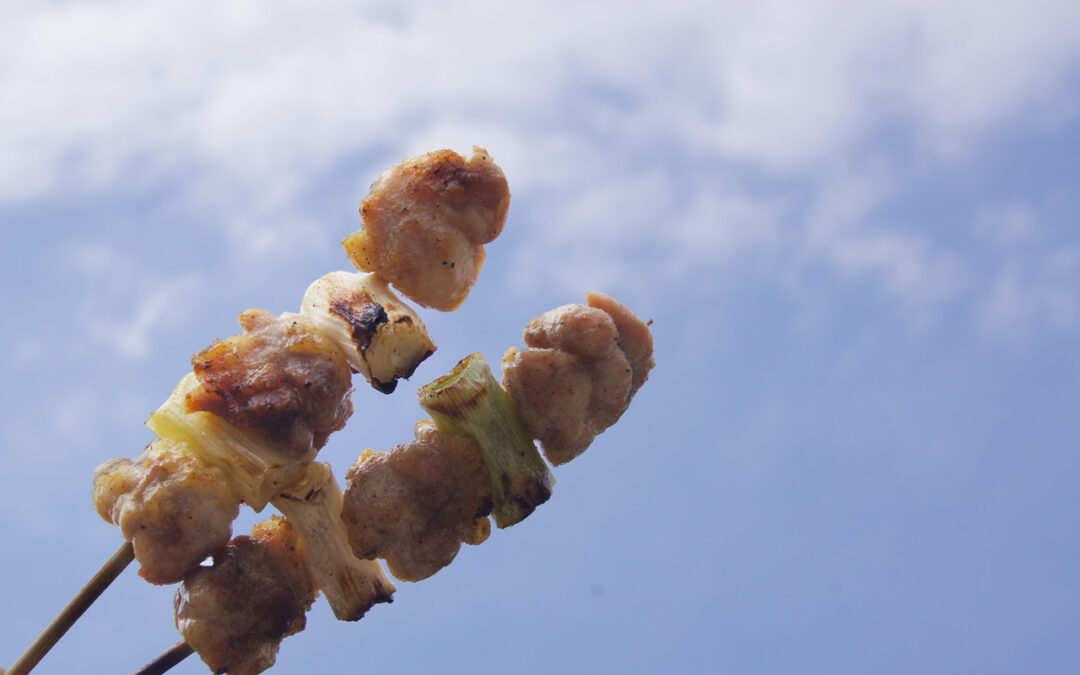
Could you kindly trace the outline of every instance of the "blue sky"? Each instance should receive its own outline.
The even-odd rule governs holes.
[[[578,460],[557,470],[554,498],[519,526],[497,533],[428,581],[401,585],[396,600],[355,624],[337,623],[322,600],[309,613],[307,631],[284,641],[276,672],[475,672],[478,665],[520,672],[945,673],[1071,673],[1080,668],[1079,499],[1080,379],[1080,9],[1068,2],[817,2],[546,3],[543,8],[491,3],[279,3],[272,12],[258,3],[8,3],[0,12],[0,221],[7,236],[0,267],[8,312],[0,370],[9,386],[0,433],[4,541],[0,665],[8,665],[121,542],[89,505],[91,472],[105,458],[137,454],[152,435],[141,424],[189,367],[190,354],[239,330],[234,317],[248,307],[295,312],[307,283],[348,263],[338,241],[360,225],[356,207],[376,175],[402,157],[435,148],[485,145],[506,171],[513,194],[510,217],[468,302],[454,314],[423,313],[440,350],[391,398],[357,386],[355,416],[320,455],[341,475],[361,451],[407,441],[421,412],[414,391],[475,350],[495,363],[533,315],[600,289],[654,321],[657,368],[623,419]],[[152,588],[130,569],[48,656],[39,672],[131,672],[174,642],[170,588]],[[194,657],[173,672],[207,672]],[[235,526],[242,533],[259,517],[246,512]]]

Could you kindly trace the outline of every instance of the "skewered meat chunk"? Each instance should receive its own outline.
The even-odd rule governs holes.
[[[270,521],[256,524],[250,536],[237,536],[225,549],[215,554],[212,566],[197,568],[186,577],[175,596],[175,617],[177,628],[213,672],[237,675],[255,675],[274,665],[281,639],[304,629],[306,622],[305,614],[315,600],[316,592],[309,577],[304,551],[296,530],[283,518],[275,516]]]
[[[612,318],[618,331],[618,345],[628,359],[632,372],[630,396],[632,397],[648,378],[648,374],[654,365],[653,354],[653,337],[649,328],[649,324],[643,321],[627,308],[610,296],[597,292],[586,293],[587,304],[591,307],[605,311]]]
[[[416,440],[397,446],[385,453],[364,452],[348,471],[343,514],[352,550],[361,558],[384,558],[392,574],[402,581],[418,581],[430,576],[453,561],[462,542],[474,545],[484,542],[490,532],[491,489],[488,471],[479,448],[471,437],[439,432],[430,421],[422,421],[415,426]]]
[[[310,459],[325,443],[330,433],[343,427],[353,410],[348,395],[351,390],[351,372],[343,354],[333,342],[319,334],[305,317],[287,313],[278,318],[262,310],[252,309],[241,313],[239,321],[245,332],[224,340],[219,340],[193,357],[194,372],[201,384],[201,388],[187,394],[187,412],[206,411],[223,418],[235,427],[258,430],[267,440],[291,457]]]
[[[177,583],[210,554],[226,545],[231,535],[231,523],[238,516],[240,498],[234,493],[221,470],[208,466],[185,449],[183,444],[159,439],[152,443],[135,459],[120,458],[111,460],[98,467],[94,477],[93,500],[98,513],[107,521],[119,526],[124,537],[132,542],[135,555],[141,566],[139,572],[147,581],[157,584]]]
[[[388,394],[396,388],[398,378],[409,378],[420,363],[433,353],[436,347],[420,317],[388,288],[385,281],[375,275],[343,272],[333,272],[322,277],[310,285],[303,298],[301,312],[322,334],[335,342],[345,355],[353,371],[362,374],[375,389]]]
[[[360,208],[364,228],[346,238],[343,244],[350,259],[359,270],[377,273],[418,304],[445,311],[456,309],[465,300],[481,269],[485,256],[483,245],[495,239],[504,227],[510,200],[509,188],[504,174],[484,149],[474,146],[472,153],[466,158],[450,150],[440,150],[417,156],[387,170],[374,184]]]
[[[616,422],[628,406],[632,396],[646,379],[652,366],[652,338],[647,325],[618,302],[603,294],[594,293],[587,296],[589,304],[564,305],[534,318],[524,330],[525,351],[512,348],[503,356],[503,385],[516,403],[526,429],[540,441],[546,457],[554,465],[564,464],[581,454],[598,434]]]

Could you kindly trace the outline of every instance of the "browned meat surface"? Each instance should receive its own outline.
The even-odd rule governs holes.
[[[439,150],[409,159],[385,172],[374,184],[361,206],[363,229],[347,237],[343,243],[349,258],[359,270],[377,273],[418,304],[446,311],[455,309],[465,300],[481,269],[485,256],[483,245],[495,239],[504,227],[510,200],[509,188],[504,174],[484,149],[476,147],[467,158],[449,150]]]
[[[391,574],[404,581],[416,581],[429,577],[454,560],[462,542],[479,545],[490,533],[491,492],[489,475],[480,450],[470,437],[447,434],[437,431],[431,422],[417,423],[415,441],[399,445],[384,453],[365,452],[349,470],[342,517],[348,531],[350,545],[359,558],[385,558]]]
[[[119,526],[124,537],[133,543],[135,556],[140,564],[139,574],[154,584],[176,583],[208,556],[226,545],[231,535],[232,522],[238,515],[240,499],[231,489],[222,470],[208,466],[196,457],[184,451],[183,444],[158,439],[135,459],[113,459],[97,468],[94,479],[93,500],[98,513],[107,521]]]
[[[250,536],[239,536],[215,556],[212,566],[198,568],[186,577],[175,596],[175,621],[184,639],[214,672],[238,675],[252,675],[262,672],[274,664],[280,643],[283,638],[303,630],[306,622],[305,614],[315,600],[316,592],[309,578],[304,552],[297,533],[285,519],[275,516],[272,520],[255,525]]]
[[[616,422],[628,406],[632,396],[646,379],[652,366],[652,338],[647,325],[623,306],[606,295],[589,294],[589,305],[565,305],[534,318],[524,330],[525,350],[510,349],[503,357],[503,385],[517,405],[526,429],[540,441],[546,457],[554,465],[566,463],[581,454],[598,434]]]
[[[592,292],[585,295],[588,306],[605,311],[613,320],[618,331],[618,344],[628,359],[632,372],[631,397],[644,384],[654,364],[653,355],[653,337],[648,325],[622,304],[604,293]]]
[[[283,314],[279,319],[261,309],[244,311],[239,317],[244,333],[214,343],[193,357],[194,371],[202,386],[187,396],[187,412],[207,411],[224,419],[236,427],[257,429],[267,440],[292,458],[312,454],[324,445],[330,433],[343,427],[353,408],[350,401],[351,371],[344,356],[333,342],[314,330],[308,320],[296,314]]]

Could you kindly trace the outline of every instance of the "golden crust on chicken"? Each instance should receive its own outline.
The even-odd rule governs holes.
[[[623,305],[608,295],[597,292],[586,293],[587,304],[591,307],[603,310],[611,317],[618,331],[617,343],[626,356],[632,370],[631,397],[643,385],[655,363],[653,359],[653,337],[648,324]]]
[[[415,425],[415,441],[396,446],[385,454],[367,450],[348,471],[342,515],[353,551],[360,558],[384,558],[392,575],[403,581],[416,581],[429,577],[454,560],[462,542],[475,545],[483,542],[490,534],[491,489],[488,471],[479,447],[471,437],[438,432],[432,423],[425,421]]]
[[[510,203],[510,194],[506,178],[484,148],[474,147],[468,158],[450,150],[439,150],[408,159],[384,172],[374,184],[360,208],[364,228],[344,239],[343,245],[352,263],[360,270],[378,274],[414,301],[424,306],[446,311],[455,309],[462,304],[477,279],[485,258],[484,245],[495,239],[503,229]]]
[[[652,338],[647,325],[614,299],[601,294],[589,294],[589,305],[575,304],[562,306],[534,318],[524,330],[525,351],[512,348],[503,356],[503,385],[516,404],[526,429],[540,441],[546,457],[554,465],[564,464],[581,454],[598,434],[616,422],[628,406],[632,396],[646,379],[652,366]]]
[[[184,639],[214,672],[236,675],[255,675],[274,665],[281,639],[304,629],[306,622],[305,614],[316,598],[316,591],[309,577],[305,551],[296,530],[283,518],[276,516],[269,521],[257,524],[250,535],[236,537],[226,548],[216,554],[212,566],[197,568],[186,577],[175,595],[175,622]]]
[[[209,411],[241,429],[256,428],[266,440],[291,457],[310,457],[324,445],[330,433],[343,427],[353,410],[348,395],[351,390],[351,372],[343,354],[333,342],[315,331],[308,320],[297,314],[284,314],[278,318],[263,310],[251,309],[238,316],[244,333],[214,343],[193,357],[192,362],[201,387],[187,395],[187,413]]]
[[[232,522],[238,514],[240,498],[234,493],[222,470],[208,466],[185,449],[183,444],[164,440],[156,440],[134,459],[120,458],[104,463],[95,471],[93,493],[94,506],[105,521],[118,525],[124,537],[132,542],[136,559],[140,562],[139,574],[149,582],[157,584],[176,583],[208,556],[226,545],[231,535]]]

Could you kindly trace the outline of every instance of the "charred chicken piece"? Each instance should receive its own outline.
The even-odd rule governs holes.
[[[239,429],[257,429],[265,439],[289,457],[310,459],[325,443],[330,433],[343,427],[353,410],[348,395],[351,390],[351,372],[344,356],[334,343],[316,331],[308,320],[299,315],[286,313],[278,318],[263,310],[252,309],[241,313],[239,321],[245,332],[224,340],[218,340],[192,358],[194,372],[202,386],[186,395],[187,413],[206,411],[222,418]]]
[[[359,558],[384,558],[392,575],[403,581],[418,581],[431,576],[454,560],[462,542],[475,545],[483,542],[490,533],[491,488],[489,475],[479,448],[470,437],[437,431],[432,423],[424,421],[416,424],[414,441],[397,446],[385,453],[364,452],[348,471],[342,516],[352,549]]]
[[[333,272],[322,277],[310,285],[303,298],[301,313],[325,336],[335,342],[345,355],[352,370],[361,374],[377,390],[389,394],[396,388],[398,378],[409,378],[420,363],[437,349],[423,322],[413,309],[398,298],[387,286],[385,281],[375,275],[343,272]]]
[[[98,513],[107,521],[119,526],[124,537],[132,542],[135,556],[140,564],[139,574],[153,584],[177,583],[209,555],[225,546],[231,535],[232,522],[238,515],[240,498],[233,492],[222,470],[208,466],[185,449],[183,444],[159,439],[151,443],[142,454],[133,459],[121,458],[110,460],[97,468],[94,477],[93,500]]]
[[[192,646],[213,672],[237,675],[252,675],[262,672],[274,664],[281,640],[304,629],[306,622],[305,614],[315,600],[316,592],[308,575],[306,555],[296,531],[284,518],[276,516],[269,521],[257,524],[250,535],[236,537],[225,549],[215,554],[212,566],[197,568],[186,577],[175,595],[175,622],[185,641]]]
[[[516,404],[526,429],[540,441],[546,457],[554,465],[564,464],[581,454],[598,434],[616,422],[628,406],[632,396],[645,381],[652,366],[652,338],[648,325],[615,300],[603,294],[592,293],[587,296],[588,305],[576,304],[562,306],[534,318],[524,330],[525,351],[512,348],[503,356],[503,385]]]
[[[510,200],[509,188],[504,174],[484,149],[474,146],[472,153],[466,158],[450,150],[440,150],[417,156],[387,170],[373,185],[361,208],[363,228],[345,239],[343,245],[351,261],[359,270],[376,273],[418,304],[444,311],[456,309],[466,298],[478,276],[485,258],[484,245],[495,239],[504,227]]]

